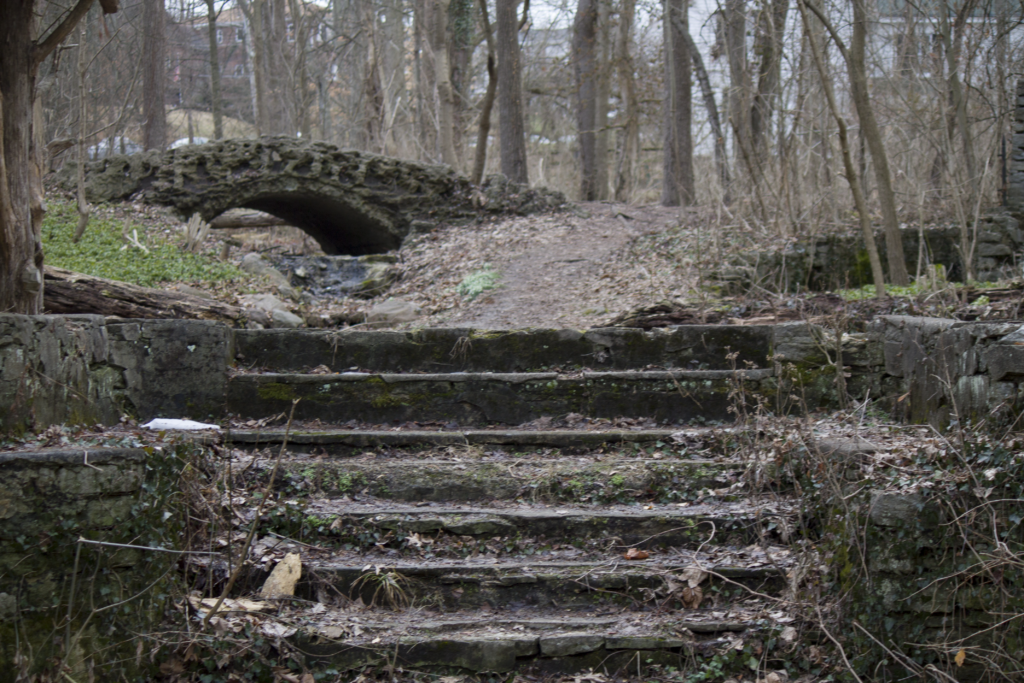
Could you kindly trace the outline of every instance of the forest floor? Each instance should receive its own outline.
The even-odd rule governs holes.
[[[420,306],[424,317],[398,327],[453,326],[496,330],[535,327],[584,329],[619,324],[648,327],[676,324],[754,324],[840,316],[857,323],[885,313],[956,317],[967,320],[1015,317],[1021,308],[1021,283],[926,291],[880,300],[866,298],[850,301],[834,293],[781,294],[758,288],[740,295],[728,295],[714,279],[716,270],[743,251],[781,249],[784,241],[776,235],[750,228],[744,221],[737,225],[711,210],[602,202],[581,202],[566,211],[522,217],[492,218],[478,224],[443,226],[430,233],[411,236],[397,253],[400,279],[378,297],[318,301],[301,311],[308,320],[342,320],[357,325],[375,304],[396,297]],[[278,253],[318,253],[315,243],[294,228],[236,232],[243,249],[262,251],[272,262]],[[493,284],[493,288],[466,287],[473,282]]]
[[[288,304],[312,326],[362,323],[372,307],[391,298],[406,300],[422,309],[422,317],[397,327],[467,327],[487,329],[538,327],[584,329],[619,324],[646,328],[674,324],[755,324],[835,316],[862,323],[881,313],[956,317],[967,320],[1017,317],[1022,306],[1021,283],[917,291],[879,301],[851,292],[784,294],[757,287],[742,294],[728,294],[715,279],[716,271],[744,252],[783,249],[784,241],[772,232],[720,214],[712,209],[632,205],[606,201],[577,203],[562,211],[530,216],[494,217],[464,225],[443,225],[429,233],[411,235],[396,253],[398,280],[374,298],[323,298]],[[259,252],[274,264],[282,255],[322,255],[317,243],[295,227],[212,230],[201,248],[212,265],[222,253],[226,237],[231,239],[230,261],[238,265],[246,253]],[[111,248],[125,253],[119,236],[136,230],[142,244],[179,243],[181,222],[167,210],[137,205],[96,206],[96,221],[112,223]],[[216,281],[186,281],[158,286],[180,287],[237,306],[245,295],[260,292],[275,293],[269,282],[247,277]],[[66,198],[54,197],[53,210],[71,210]],[[110,259],[99,253],[94,260],[104,263]],[[89,274],[111,277],[106,271]]]

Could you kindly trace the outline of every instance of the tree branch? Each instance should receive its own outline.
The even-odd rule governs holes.
[[[848,52],[845,44],[832,24],[820,9],[807,0],[800,0],[801,3],[814,14],[821,22],[832,38],[843,57],[845,61],[849,62]]]
[[[92,6],[94,0],[79,0],[60,24],[44,39],[37,42],[33,51],[33,66],[36,67],[63,42]]]

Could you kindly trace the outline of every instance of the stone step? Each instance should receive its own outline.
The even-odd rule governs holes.
[[[772,371],[767,369],[734,370],[580,372],[573,374],[552,372],[512,373],[378,374],[351,372],[336,374],[236,374],[228,380],[227,409],[236,416],[258,418],[290,413],[294,399],[300,399],[294,414],[300,420],[317,419],[337,423],[353,420],[374,422],[449,421],[461,426],[491,423],[519,424],[547,416],[573,413],[591,417],[644,417],[660,423],[683,423],[692,420],[732,420],[731,407],[741,399],[736,390],[758,392],[763,382],[772,380]]]
[[[691,501],[710,491],[726,499],[745,495],[755,487],[770,483],[776,491],[781,489],[774,463],[751,464],[722,460],[689,460],[671,456],[658,459],[611,455],[546,458],[537,457],[487,456],[453,448],[449,454],[434,453],[434,458],[423,457],[403,458],[404,453],[392,451],[380,457],[373,453],[344,458],[294,456],[282,459],[275,485],[281,491],[316,496],[360,495],[396,501],[421,502],[516,500],[583,503],[653,501],[665,503]],[[266,484],[277,459],[269,457],[252,464],[241,458],[237,470],[247,475],[235,485]]]
[[[610,554],[611,559],[598,561],[452,560],[401,560],[393,564],[368,564],[366,555],[315,560],[303,569],[313,577],[305,586],[306,595],[315,598],[314,587],[322,589],[325,582],[343,595],[370,605],[386,600],[381,589],[382,576],[400,587],[403,602],[446,612],[482,608],[486,609],[535,607],[568,610],[588,610],[601,605],[642,609],[648,606],[664,609],[683,609],[693,598],[683,571],[693,568],[711,572],[699,584],[709,603],[750,597],[753,592],[777,596],[786,585],[784,570],[790,565],[788,551],[778,547],[772,556],[773,566],[720,565],[680,561],[675,553],[660,561],[656,556],[640,561],[625,561],[620,554]]]
[[[487,429],[455,429],[449,430],[403,429],[381,430],[326,427],[319,429],[241,429],[229,428],[211,435],[203,435],[200,439],[243,449],[255,449],[280,446],[287,434],[288,452],[339,455],[359,454],[370,448],[433,448],[475,446],[512,446],[517,453],[530,448],[546,447],[560,449],[594,449],[610,445],[635,445],[649,448],[659,442],[670,444],[677,451],[697,446],[704,447],[706,443],[717,439],[718,435],[707,429],[693,428],[682,431],[678,429],[560,429]]]
[[[535,675],[570,674],[589,670],[609,675],[634,674],[654,664],[695,673],[706,658],[753,637],[764,637],[772,629],[791,619],[773,605],[751,600],[730,607],[636,613],[613,609],[582,615],[567,615],[561,611],[532,609],[485,611],[457,614],[440,614],[417,608],[390,611],[329,607],[275,607],[274,620],[255,612],[225,616],[228,622],[244,620],[255,631],[265,629],[305,655],[305,664],[315,671],[329,669],[345,672],[380,666],[414,671],[459,674],[520,672]],[[775,659],[766,651],[760,665],[769,666]],[[746,658],[738,664],[737,673],[746,667]]]
[[[624,328],[593,329],[588,331],[542,329],[509,331],[437,328],[405,332],[344,330],[335,331],[285,330],[236,331],[234,337],[235,356],[239,365],[283,372],[307,371],[322,365],[336,371],[354,368],[379,372],[454,372],[521,372],[555,368],[636,369],[652,366],[691,369],[730,369],[734,367],[767,367],[776,334],[774,326],[711,326],[693,325],[647,331]]]
[[[440,503],[408,505],[386,502],[357,502],[327,499],[289,500],[268,513],[269,529],[289,537],[318,544],[359,547],[403,545],[413,536],[461,537],[478,542],[501,538],[513,542],[517,538],[556,539],[561,543],[581,546],[605,541],[609,547],[666,548],[696,548],[703,544],[738,545],[777,540],[788,541],[797,509],[795,502],[775,496],[750,496],[740,501],[637,505],[614,504],[592,505],[566,504],[553,507],[539,503],[493,501],[490,505],[456,505]]]

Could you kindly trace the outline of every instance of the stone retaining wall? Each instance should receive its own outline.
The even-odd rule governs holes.
[[[102,663],[106,672],[140,672],[150,664],[148,658],[136,659],[137,642],[119,642],[124,637],[153,630],[162,619],[174,577],[176,554],[115,548],[79,543],[78,538],[104,542],[171,548],[178,546],[181,518],[171,500],[180,498],[177,476],[180,461],[175,449],[103,448],[53,449],[0,453],[0,683],[27,680],[18,674],[41,673],[62,660],[73,680],[93,680],[91,668]]]

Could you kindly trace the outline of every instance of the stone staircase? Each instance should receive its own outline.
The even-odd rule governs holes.
[[[718,327],[713,337],[696,327],[646,333],[618,330],[481,333],[470,330],[294,334],[269,330],[235,335],[236,368],[226,386],[232,427],[215,437],[231,468],[236,526],[223,540],[240,548],[266,486],[275,487],[249,555],[255,566],[234,589],[237,598],[257,590],[280,558],[296,552],[303,566],[296,600],[275,603],[280,645],[313,670],[558,675],[591,671],[630,678],[658,671],[690,676],[724,666],[757,678],[783,666],[772,650],[793,637],[782,599],[797,571],[798,504],[772,463],[749,458],[744,447],[752,435],[733,423],[733,408],[770,391],[770,330]],[[225,577],[230,568],[195,557],[195,576]],[[205,587],[215,596],[224,582],[213,578]]]

